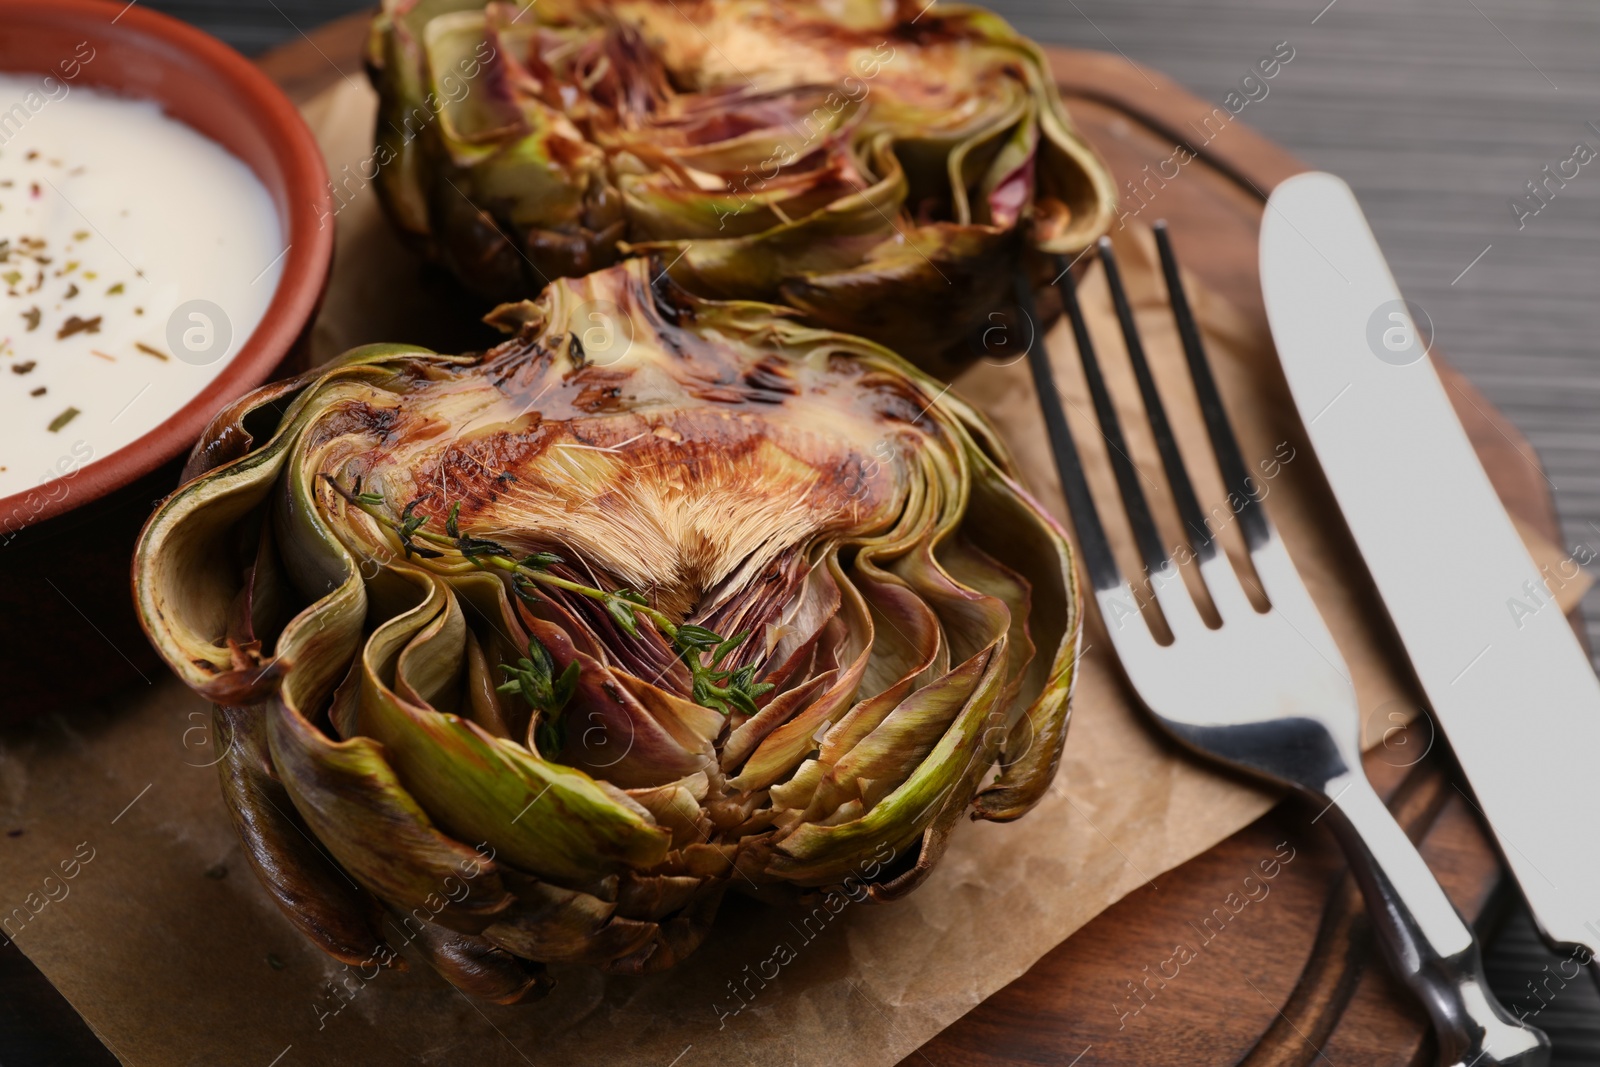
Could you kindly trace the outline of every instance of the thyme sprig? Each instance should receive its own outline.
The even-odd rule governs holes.
[[[691,674],[691,696],[696,703],[717,710],[727,716],[734,707],[750,716],[759,711],[754,700],[775,688],[773,684],[756,682],[754,664],[735,670],[720,670],[724,660],[749,637],[748,631],[742,631],[726,639],[706,628],[690,624],[679,627],[673,638],[674,645]]]
[[[347,489],[326,473],[322,476],[337,494],[396,535],[407,558],[446,559],[452,551],[478,568],[509,573],[514,594],[530,603],[538,601],[540,587],[558,589],[598,601],[617,626],[631,637],[639,637],[638,618],[645,617],[667,638],[690,673],[692,698],[696,703],[728,715],[734,708],[753,716],[759,709],[754,701],[774,689],[773,684],[756,682],[754,664],[736,670],[722,668],[723,662],[750,636],[747,630],[726,639],[708,628],[688,623],[680,625],[650,605],[644,596],[630,589],[606,591],[550,574],[550,568],[565,562],[561,556],[545,551],[521,558],[497,541],[462,534],[459,523],[460,501],[450,507],[442,533],[426,530],[427,516],[414,514],[421,499],[408,502],[397,520],[390,515],[383,495],[362,491],[359,477]],[[553,673],[553,663],[541,674],[540,661],[530,647],[530,658],[519,663],[531,664],[533,689],[523,688],[520,673],[500,691],[513,686],[533,703],[530,691],[538,693]],[[577,667],[575,662],[562,674],[563,679]]]
[[[580,665],[575,658],[559,676],[555,672],[555,663],[545,646],[536,638],[530,638],[527,657],[519,659],[516,664],[501,664],[500,669],[508,675],[508,680],[496,688],[499,693],[520,694],[540,716],[534,734],[535,747],[545,756],[555,758],[565,745],[565,729],[561,714],[575,693],[580,674]]]

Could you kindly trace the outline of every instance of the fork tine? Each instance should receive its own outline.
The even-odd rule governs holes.
[[[1153,226],[1171,304],[1193,382],[1231,506],[1235,507],[1248,548],[1253,552],[1271,539],[1271,527],[1249,474],[1218,391],[1179,272],[1166,221],[1160,219]]]
[[[1101,432],[1109,446],[1109,456],[1122,500],[1141,558],[1149,573],[1154,575],[1170,564],[1139,481],[1139,473],[1132,461],[1114,405],[1104,380],[1097,354],[1089,335],[1077,295],[1075,282],[1069,273],[1062,276],[1059,286],[1065,310],[1072,324],[1077,347]]]
[[[1042,336],[1035,335],[1028,347],[1027,357],[1050,441],[1059,480],[1072,522],[1078,534],[1078,546],[1092,587],[1098,593],[1121,587],[1123,581],[1085,478]],[[1015,293],[1018,304],[1032,325],[1039,321],[1033,290],[1028,278],[1020,271],[1015,280]],[[1082,330],[1075,317],[1074,329]]]
[[[1089,333],[1071,273],[1063,269],[1057,281],[1065,313],[1070,321],[1101,433],[1105,439],[1124,508],[1149,579],[1149,587],[1172,636],[1204,626],[1194,602],[1179,580],[1177,568],[1166,553],[1139,481],[1140,475],[1133,463]],[[1115,640],[1123,630],[1123,619],[1137,612],[1137,596],[1125,581],[1113,599],[1101,598],[1102,613],[1113,617],[1107,619]]]
[[[1175,502],[1195,555],[1203,564],[1216,554],[1215,540],[1201,508],[1169,422],[1164,404],[1155,383],[1120,272],[1110,239],[1103,236],[1099,242],[1099,252],[1125,343],[1150,425]]]

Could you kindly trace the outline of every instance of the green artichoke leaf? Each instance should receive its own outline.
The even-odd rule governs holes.
[[[393,678],[388,682],[399,698],[413,705],[431,707],[446,714],[458,711],[467,659],[468,625],[459,598],[447,597],[442,609],[432,621],[405,645],[394,664]]]
[[[247,567],[239,557],[237,522],[270,498],[303,428],[318,414],[315,407],[321,388],[334,388],[342,381],[389,382],[395,373],[383,363],[401,353],[425,362],[433,354],[403,346],[383,346],[351,352],[330,369],[272,386],[223,410],[197,446],[191,469],[217,462],[215,468],[199,469],[185,485],[161,503],[146,525],[135,554],[134,595],[141,624],[152,642],[189,686],[225,702],[247,704],[275,685],[276,673],[261,655],[253,655],[229,640],[228,617],[241,592]],[[246,421],[287,401],[287,407],[268,441],[246,453],[253,439]],[[265,643],[277,635],[256,634]]]
[[[899,786],[932,750],[973,695],[993,656],[1004,651],[999,641],[936,680],[916,690],[894,708],[874,730],[847,751],[830,768],[825,779],[827,788],[819,791],[805,815],[808,822],[825,822],[829,814],[850,798],[858,800],[870,811],[882,798]]]
[[[939,620],[932,608],[899,578],[876,568],[864,549],[857,561],[856,585],[866,602],[873,621],[872,655],[858,691],[860,698],[870,698],[889,691],[906,692],[916,679],[933,670],[944,643]]]
[[[440,921],[470,931],[480,929],[512,903],[485,854],[443,835],[400,783],[380,744],[365,736],[334,742],[280,698],[264,709],[272,763],[304,824],[353,880],[384,902],[403,911],[422,909]]]
[[[569,141],[553,130],[543,135],[533,134],[513,142],[472,164],[468,186],[471,196],[489,206],[496,216],[508,219],[513,225],[557,231],[580,226],[588,188],[600,178],[594,173],[598,158],[567,159]],[[555,142],[560,141],[563,147],[557,150]]]
[[[408,790],[457,838],[485,841],[518,868],[563,883],[581,885],[622,869],[653,867],[664,859],[670,837],[643,808],[617,789],[595,781],[582,771],[548,762],[517,743],[495,738],[469,721],[414,705],[400,699],[384,681],[424,613],[443,611],[450,595],[440,580],[415,570],[413,579],[428,586],[427,598],[415,613],[391,620],[373,634],[363,655],[364,678],[360,721],[363,734],[377,740]]]
[[[829,557],[827,564],[843,595],[842,616],[855,648],[847,651],[851,661],[839,673],[835,681],[817,698],[768,735],[743,764],[739,775],[729,780],[729,785],[739,790],[754,791],[769,787],[791,772],[819,744],[815,736],[825,727],[830,726],[848,710],[861,686],[870,662],[874,630],[871,615],[864,596],[845,575],[836,557]]]
[[[825,165],[803,172],[783,175],[747,190],[726,188],[726,182],[719,178],[707,189],[659,174],[620,176],[619,182],[633,242],[642,246],[653,242],[693,242],[742,238],[762,234],[824,210],[863,187],[852,175],[848,160],[836,157]]]
[[[1033,200],[1039,133],[1036,105],[1030,100],[1027,105],[1025,117],[1013,129],[986,169],[978,185],[976,201],[971,208],[975,221],[987,225],[1005,227],[1015,226]]]
[[[861,817],[835,825],[804,823],[778,843],[770,868],[800,885],[824,885],[837,882],[852,871],[858,860],[885,845],[899,852],[924,832],[949,802],[963,810],[966,805],[961,786],[970,774],[985,772],[993,755],[984,760],[984,732],[994,730],[994,716],[1003,712],[996,706],[1004,688],[1005,649],[1003,638],[987,661],[977,687],[943,735],[905,780]]]
[[[524,959],[535,959],[551,963],[601,965],[640,952],[660,934],[656,923],[619,916],[617,904],[577,890],[566,889],[523,877],[513,881],[519,905],[483,932],[484,939]]]
[[[832,145],[860,118],[861,101],[826,85],[804,84],[777,90],[761,90],[738,84],[702,99],[676,97],[663,108],[650,142],[670,145],[670,154],[663,154],[662,159],[711,174],[740,179],[734,184],[754,188],[798,165],[804,167],[811,154]],[[642,142],[632,139],[622,142],[637,151]]]
[[[483,7],[480,0],[385,0],[381,12],[374,18],[367,45],[367,64],[380,96],[374,159],[379,162],[374,182],[387,214],[403,235],[417,243],[427,242],[431,227],[429,207],[430,166],[423,135],[437,110],[429,105],[429,77],[423,39],[428,23],[436,17]]]
[[[967,527],[974,543],[997,561],[1034,579],[1030,631],[1043,649],[1056,649],[1051,658],[1037,657],[1023,678],[1019,699],[1027,709],[1007,733],[1003,773],[975,802],[975,817],[996,821],[1011,821],[1025,814],[1044,796],[1055,776],[1070,713],[1070,701],[1082,637],[1078,576],[1066,533],[1013,480],[985,460],[978,464],[973,482],[972,522]]]
[[[214,735],[227,746],[218,767],[224,800],[252,869],[289,921],[317,946],[337,960],[355,966],[369,965],[376,960],[403,969],[405,961],[387,949],[372,900],[314,845],[281,781],[272,771],[263,710],[217,705],[214,712]]]
[[[1107,232],[1116,216],[1119,194],[1109,171],[1099,160],[1095,151],[1076,131],[1060,99],[1060,95],[1043,54],[1030,43],[1023,48],[1032,60],[1025,68],[1043,106],[1039,112],[1039,153],[1035,173],[1033,242],[1045,254],[1073,256],[1087,248]]]
[[[408,929],[415,925],[415,936],[411,941],[423,954],[432,967],[463,992],[494,1003],[509,1005],[531,999],[542,999],[554,986],[554,981],[545,973],[542,965],[531,963],[479,937],[462,934],[437,923],[418,923],[409,917],[403,921]]]
[[[786,278],[779,287],[783,300],[829,328],[850,328],[885,345],[935,352],[948,347],[951,330],[964,338],[982,326],[992,309],[1003,306],[1011,287],[1010,261],[1015,257],[1016,233],[992,227],[935,223],[913,228],[902,228],[896,239],[877,245],[860,264],[834,270],[803,270]],[[951,323],[952,301],[960,306],[959,321]]]
[[[710,745],[691,736],[685,745],[651,712],[653,706],[665,717],[677,714],[665,701],[652,699],[648,705],[635,694],[646,684],[579,652],[570,661],[580,665],[575,698],[565,714],[568,724],[560,759],[568,765],[584,768],[624,788],[650,787],[700,771],[711,764],[713,757]],[[719,714],[716,726],[720,729],[722,718]]]
[[[524,138],[542,125],[539,121],[549,110],[540,106],[529,116],[525,105],[513,98],[504,83],[511,74],[509,67],[515,61],[505,53],[515,42],[492,26],[484,11],[464,10],[434,16],[422,28],[423,81],[432,101],[438,102],[438,128],[447,151],[459,166],[469,166],[493,153],[496,141]],[[464,84],[463,71],[478,69],[482,84],[469,84],[458,94],[455,89]]]
[[[673,279],[693,291],[724,299],[771,298],[780,292],[785,280],[801,273],[837,271],[849,267],[893,237],[907,188],[904,173],[886,143],[877,153],[885,166],[880,180],[853,192],[820,210],[758,234],[714,239],[624,243],[626,253],[655,255],[667,262]]]
[[[941,539],[931,561],[925,552],[909,555],[900,571],[935,604],[955,645],[960,639],[964,651],[973,645],[977,636],[991,633],[996,626],[1007,628],[1010,650],[1007,681],[1008,692],[1015,697],[1022,675],[1037,654],[1028,623],[1033,616],[1031,584],[1021,575],[974,547],[963,534]]]

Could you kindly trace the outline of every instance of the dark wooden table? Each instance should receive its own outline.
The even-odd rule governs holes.
[[[1359,192],[1403,287],[1430,312],[1442,348],[1525,433],[1542,459],[1570,544],[1600,548],[1600,480],[1592,472],[1600,447],[1600,366],[1590,351],[1597,313],[1593,292],[1594,238],[1600,234],[1600,170],[1569,181],[1535,214],[1518,219],[1510,204],[1544,168],[1567,158],[1580,140],[1599,148],[1600,76],[1591,55],[1600,34],[1600,7],[1584,0],[1036,0],[992,0],[991,5],[1039,40],[1115,52],[1166,72],[1204,98],[1221,102],[1259,57],[1288,41],[1296,57],[1241,117],[1307,161],[1344,175]],[[14,948],[0,950],[0,1067],[100,1062],[66,1050],[83,1047],[81,1025],[64,1002],[39,992]],[[253,54],[365,5],[353,0],[141,0],[198,23]],[[1557,1040],[1557,1063],[1600,1062],[1600,995],[1578,990],[1548,1007],[1537,1019]],[[1531,1002],[1525,983],[1551,960],[1532,936],[1527,919],[1516,911],[1489,951],[1493,978],[1504,1000]],[[1592,637],[1600,637],[1600,594],[1587,605]]]

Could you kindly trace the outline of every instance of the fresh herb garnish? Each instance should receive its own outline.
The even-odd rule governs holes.
[[[758,712],[757,699],[776,688],[770,683],[756,682],[754,664],[735,670],[722,667],[725,661],[749,636],[747,631],[726,638],[705,627],[687,623],[679,625],[651,606],[643,595],[627,588],[609,592],[549,573],[551,568],[565,562],[552,553],[540,553],[517,559],[500,543],[463,534],[460,528],[460,501],[450,507],[442,534],[425,530],[426,517],[413,513],[423,498],[409,502],[397,519],[388,514],[382,494],[362,492],[359,478],[347,489],[325,472],[322,477],[335,493],[395,534],[408,558],[449,558],[454,555],[482,569],[509,573],[514,594],[529,603],[537,601],[543,588],[555,588],[598,601],[615,624],[631,637],[639,636],[639,617],[649,620],[668,640],[690,672],[692,700],[727,716],[734,708],[751,716]],[[530,660],[538,662],[531,649]]]
[[[515,665],[501,664],[499,668],[508,675],[508,680],[496,688],[499,693],[520,694],[540,716],[534,731],[535,748],[546,757],[555,758],[565,746],[565,732],[561,714],[574,695],[581,672],[579,663],[575,657],[558,677],[555,673],[555,663],[545,646],[536,638],[530,638],[527,657],[519,660]]]

